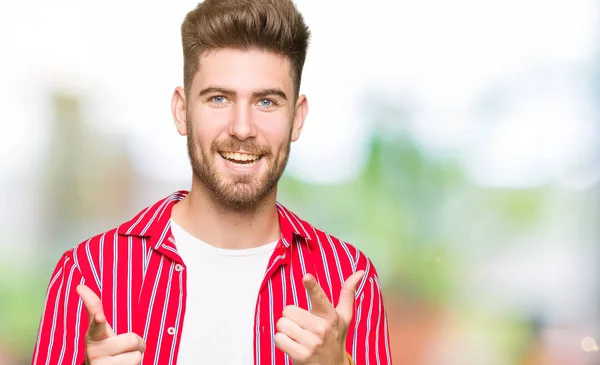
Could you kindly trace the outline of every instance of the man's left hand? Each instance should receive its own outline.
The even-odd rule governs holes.
[[[275,335],[275,343],[278,348],[288,354],[294,365],[349,364],[345,348],[347,330],[353,316],[355,288],[364,276],[365,272],[361,270],[350,276],[345,282],[341,290],[338,304],[335,308],[327,297],[323,290],[311,274],[306,274],[303,278],[303,283],[308,292],[312,308],[311,312],[296,306],[286,306],[281,317],[275,325],[278,331]]]

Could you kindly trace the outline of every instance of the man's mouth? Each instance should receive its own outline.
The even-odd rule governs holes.
[[[251,166],[257,163],[263,155],[258,155],[254,154],[237,152],[219,152],[220,155],[225,159],[235,164],[246,166]]]

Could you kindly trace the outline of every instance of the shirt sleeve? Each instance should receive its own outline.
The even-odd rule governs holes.
[[[370,364],[374,365],[385,364],[392,365],[389,341],[389,336],[387,316],[380,284],[378,276],[374,268],[371,264],[365,278],[357,290],[357,295],[355,298],[355,306],[353,319],[348,329],[346,346],[347,352],[351,355],[353,362],[357,365],[363,365]]]
[[[72,255],[72,251],[68,251],[58,262],[52,274],[47,290],[46,297],[38,331],[36,342],[32,357],[32,364],[83,364],[85,360],[85,334],[87,330],[87,313],[76,291],[76,287],[85,281]]]

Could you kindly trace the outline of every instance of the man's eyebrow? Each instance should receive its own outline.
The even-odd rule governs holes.
[[[228,95],[232,95],[235,94],[235,91],[226,88],[215,86],[210,86],[203,89],[199,92],[198,97],[201,97],[207,94],[212,93],[219,93]]]
[[[284,100],[288,101],[288,97],[283,90],[276,88],[270,88],[262,90],[253,92],[252,95],[254,98],[258,98],[265,97],[270,95],[274,95],[278,96]],[[198,97],[201,97],[207,94],[212,93],[218,93],[226,95],[234,95],[237,93],[233,90],[222,87],[216,86],[209,86],[199,91]]]
[[[259,91],[253,93],[254,98],[266,97],[264,96],[274,95],[278,96],[287,101],[288,99],[287,95],[280,89],[274,88],[270,88],[272,89],[267,89]]]

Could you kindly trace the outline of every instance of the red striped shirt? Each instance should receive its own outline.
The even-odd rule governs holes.
[[[101,298],[106,317],[116,334],[135,332],[145,340],[146,346],[142,364],[175,364],[186,307],[186,267],[178,253],[170,228],[170,216],[173,205],[187,195],[187,191],[179,191],[143,210],[131,220],[118,227],[79,244],[64,254],[51,276],[32,360],[32,364],[82,364],[85,360],[85,335],[89,321],[87,313],[75,289],[78,284],[85,283]],[[365,270],[366,274],[356,290],[354,316],[348,331],[346,348],[356,364],[391,364],[387,319],[379,280],[374,266],[366,256],[353,246],[311,226],[279,203],[277,207],[281,233],[281,237],[269,262],[256,304],[254,342],[255,364],[290,364],[288,356],[277,348],[274,343],[275,325],[286,305],[295,305],[310,310],[308,295],[301,280],[306,272],[315,276],[333,304],[337,305],[341,288],[346,278],[358,270]]]

